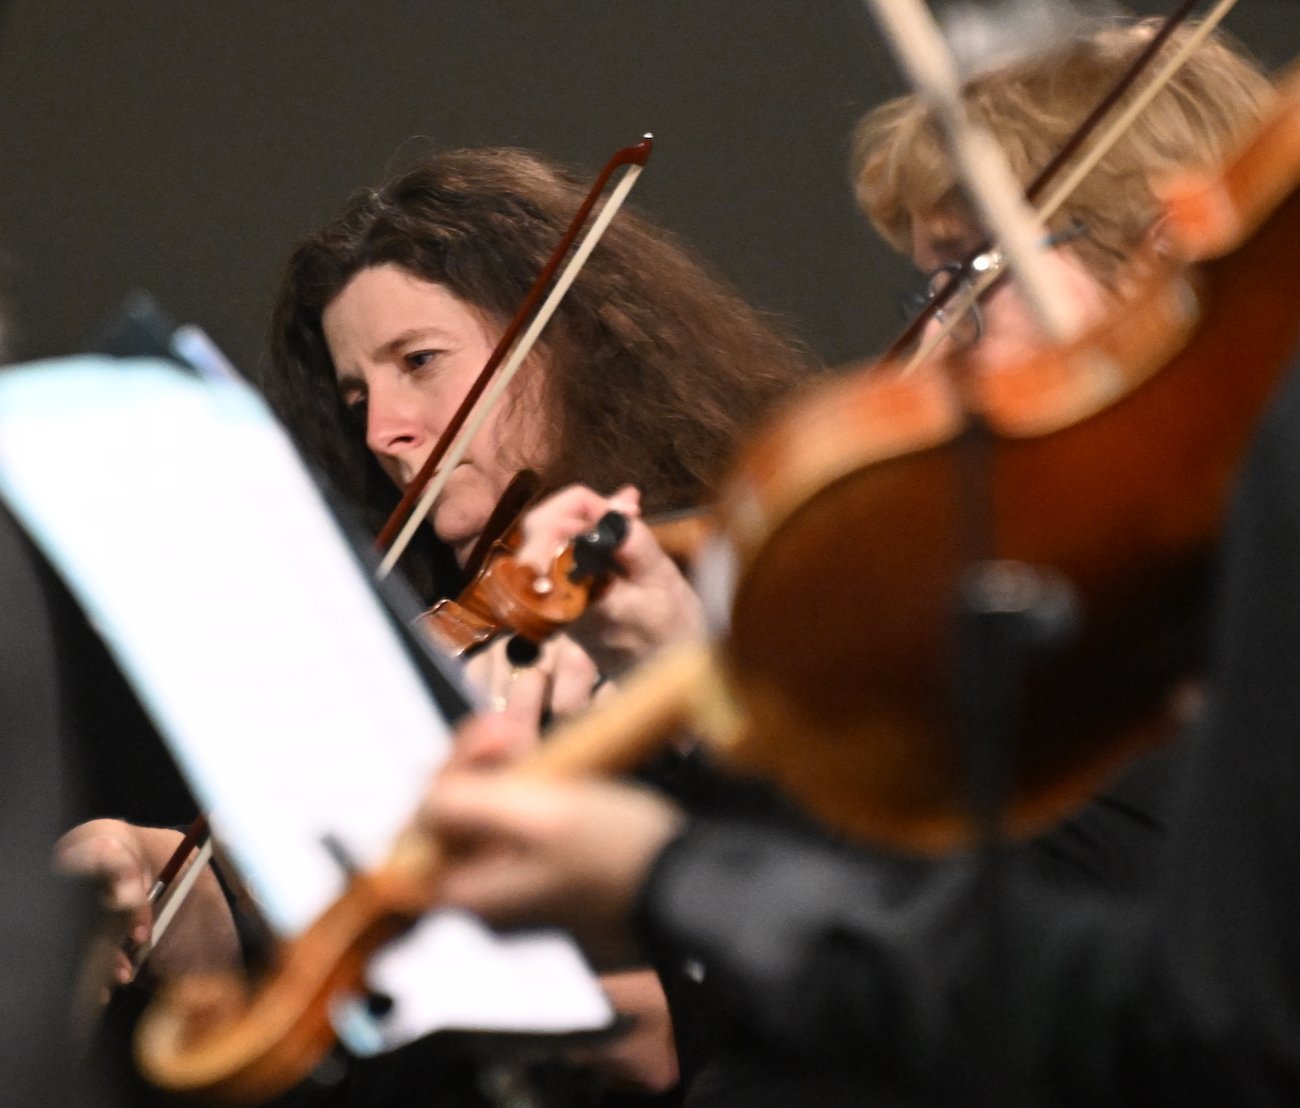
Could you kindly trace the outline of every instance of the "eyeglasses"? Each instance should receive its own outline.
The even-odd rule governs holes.
[[[944,297],[945,306],[935,310],[931,317],[947,330],[948,338],[958,346],[970,346],[980,342],[984,333],[984,318],[976,297],[971,294],[974,281],[1002,262],[996,251],[990,251],[980,255],[972,261],[969,273],[963,274],[963,264],[959,262],[948,263],[926,274],[924,291],[905,294],[900,305],[904,321],[910,323],[940,297]],[[980,262],[986,263],[976,274],[975,265]],[[949,327],[949,312],[955,322]],[[959,287],[948,292],[955,281]]]
[[[960,262],[948,263],[926,274],[924,291],[905,294],[900,305],[904,320],[909,323],[941,296],[945,305],[933,312],[933,319],[946,329],[949,340],[960,347],[972,346],[983,338],[985,326],[984,318],[974,287],[985,284],[991,274],[996,278],[1004,267],[1005,260],[1000,250],[993,248],[974,257],[965,266]],[[1087,229],[1083,223],[1077,221],[1043,239],[1042,246],[1048,249],[1070,242],[1084,234]]]

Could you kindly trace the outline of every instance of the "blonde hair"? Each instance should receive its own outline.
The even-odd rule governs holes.
[[[1273,94],[1272,84],[1256,64],[1217,32],[1201,45],[1079,187],[1050,223],[1054,231],[1079,223],[1087,232],[1072,245],[1079,258],[1102,283],[1113,288],[1120,266],[1141,241],[1159,212],[1151,183],[1167,172],[1210,165],[1221,159],[1263,113]],[[1046,164],[1156,33],[1159,20],[1094,25],[1065,45],[1035,58],[973,77],[963,88],[964,105],[971,119],[998,140],[1019,180],[1027,184]],[[913,219],[931,212],[968,212],[936,117],[916,95],[908,95],[879,106],[858,123],[851,164],[858,203],[882,236],[899,252],[910,253]],[[1185,25],[1172,35],[1161,53],[1174,50],[1193,30]]]

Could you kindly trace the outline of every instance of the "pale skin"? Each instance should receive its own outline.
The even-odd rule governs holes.
[[[616,574],[606,590],[571,627],[569,633],[605,674],[617,674],[667,647],[704,636],[705,618],[701,602],[674,562],[662,550],[641,515],[639,492],[628,486],[606,498],[583,486],[572,486],[547,499],[524,518],[524,541],[515,557],[541,574],[549,568],[557,551],[581,533],[589,530],[609,511],[621,512],[629,521],[628,535],[614,553]]]
[[[421,467],[492,352],[500,329],[488,316],[452,295],[445,287],[422,280],[391,264],[361,270],[322,311],[322,327],[344,403],[364,416],[366,444],[394,483],[403,489]],[[536,416],[544,359],[535,353],[516,378],[517,398],[493,410],[455,469],[429,517],[434,530],[463,564],[511,477],[522,467],[543,468],[549,459],[546,428]]]
[[[54,865],[60,872],[96,878],[101,886],[101,904],[106,911],[121,918],[121,938],[135,948],[149,941],[153,913],[147,902],[148,890],[182,839],[181,833],[170,829],[139,827],[118,820],[102,819],[84,822],[63,835],[55,846]],[[163,978],[185,971],[231,968],[239,963],[239,947],[234,925],[221,889],[210,868],[203,873],[145,965],[150,976]],[[113,955],[108,987],[126,984],[135,976],[130,958],[120,947]]]
[[[421,280],[394,265],[362,269],[323,311],[322,324],[344,401],[364,414],[366,443],[395,484],[402,488],[420,468],[493,348],[499,329],[495,322],[439,285]],[[633,521],[627,541],[616,555],[620,573],[570,637],[556,636],[536,665],[518,671],[506,663],[499,647],[473,660],[468,674],[533,744],[543,708],[561,716],[589,704],[600,671],[615,672],[704,625],[697,598],[640,519],[638,493],[627,488],[608,498],[575,486],[534,508],[525,522],[524,561],[544,573],[555,550],[612,510],[624,511]],[[473,548],[501,494],[519,468],[544,468],[549,456],[546,421],[540,399],[546,356],[535,353],[525,365],[513,399],[490,414],[429,514],[431,526],[462,562]],[[146,939],[150,916],[143,894],[181,837],[174,831],[136,827],[117,821],[95,821],[70,831],[57,850],[64,865],[103,879],[107,903],[125,915],[131,941]],[[637,971],[615,974],[606,984],[618,1009],[636,1016],[634,1030],[617,1043],[574,1060],[602,1069],[614,1082],[648,1090],[664,1090],[676,1082],[676,1062],[663,992],[653,972]],[[208,873],[151,960],[151,972],[160,977],[188,970],[238,964],[238,947],[231,916],[215,879]],[[112,985],[130,978],[124,956],[114,965]],[[472,749],[458,753],[457,760],[478,758]]]

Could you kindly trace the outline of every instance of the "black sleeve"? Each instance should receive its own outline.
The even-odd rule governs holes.
[[[941,1042],[953,1029],[934,1026],[932,996],[970,954],[969,929],[954,925],[968,906],[970,872],[966,865],[884,865],[876,857],[855,855],[834,844],[794,836],[783,830],[697,819],[660,855],[638,902],[636,918],[647,944],[704,960],[719,995],[728,998],[731,1017],[746,1026],[762,1045],[815,1061],[859,1061],[879,1050],[878,1064],[892,1065],[881,1049],[889,1039],[909,1042],[915,1055],[901,1060],[905,1068],[925,1067],[926,1041]]]
[[[1201,1091],[1236,1096],[1235,1102],[1300,1102],[1300,898],[1294,884],[1300,861],[1300,365],[1287,379],[1252,448],[1229,522],[1214,654],[1214,695],[1207,724],[1192,756],[1191,784],[1155,927],[1160,993],[1174,1014],[1155,1027],[1168,1051],[1186,1059],[1185,1071]]]
[[[660,761],[653,779],[700,821],[664,858],[643,903],[658,919],[642,936],[670,1000],[682,1077],[690,1088],[707,1089],[711,1104],[777,1104],[814,1094],[827,1104],[856,1103],[862,1092],[863,1041],[872,1041],[879,1061],[867,1085],[879,1095],[883,1073],[903,1080],[928,1057],[945,1057],[941,1073],[958,1072],[940,1040],[960,1032],[954,1020],[935,1022],[931,1013],[946,1011],[938,982],[926,986],[916,975],[935,974],[943,963],[925,952],[925,927],[942,928],[943,955],[985,961],[976,951],[990,939],[982,926],[977,869],[967,860],[942,863],[869,851],[835,836],[765,783],[721,773],[698,751]],[[1034,885],[1062,893],[1117,894],[1150,888],[1165,854],[1170,787],[1180,755],[1177,744],[1136,764],[1088,807],[1060,827],[1009,853],[1011,867]],[[907,1041],[905,1052],[890,1054],[873,1020]],[[748,933],[771,929],[751,950],[737,939],[736,920],[743,921]],[[963,991],[979,1006],[981,985],[977,974]],[[950,907],[936,919],[921,918],[946,896]],[[891,946],[888,936],[901,935],[914,947]],[[911,1005],[917,1010],[907,1019],[896,1016]]]

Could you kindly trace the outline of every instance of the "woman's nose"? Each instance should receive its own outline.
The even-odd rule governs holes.
[[[372,384],[367,399],[366,443],[370,450],[380,457],[398,458],[423,445],[429,432],[422,417],[424,413],[418,398],[404,391],[399,385]]]

